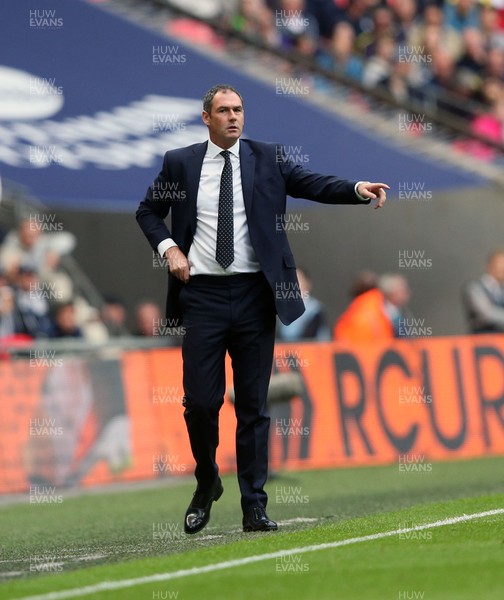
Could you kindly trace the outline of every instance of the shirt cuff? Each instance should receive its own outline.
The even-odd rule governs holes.
[[[366,202],[370,200],[370,198],[362,196],[362,195],[358,193],[358,186],[362,183],[371,183],[368,181],[359,181],[355,184],[354,189],[355,193],[358,198],[363,201],[367,201]]]
[[[165,252],[170,248],[176,246],[178,246],[177,245],[172,238],[167,238],[158,244],[157,248],[158,254],[162,257],[164,257]]]

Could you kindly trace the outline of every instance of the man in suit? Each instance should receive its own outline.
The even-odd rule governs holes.
[[[493,251],[487,259],[486,272],[477,280],[469,282],[463,290],[463,298],[471,333],[479,334],[504,332],[504,249],[498,249]]]
[[[378,208],[385,202],[387,185],[382,183],[354,182],[313,173],[287,160],[280,145],[240,139],[244,123],[243,99],[231,85],[216,85],[204,96],[202,118],[209,131],[209,141],[166,152],[161,172],[148,190],[136,213],[137,220],[153,249],[167,259],[169,270],[167,320],[170,325],[183,324],[183,356],[184,414],[196,467],[197,487],[185,516],[184,529],[187,534],[197,533],[209,522],[211,505],[224,493],[215,457],[219,440],[218,418],[225,390],[225,351],[231,356],[235,394],[237,467],[244,531],[273,531],[278,525],[266,515],[267,496],[263,488],[267,478],[269,419],[265,406],[272,365],[275,331],[275,314],[287,325],[303,314],[304,306],[296,275],[296,267],[283,226],[287,194],[329,204],[365,204],[376,198]],[[171,231],[163,222],[171,209]]]

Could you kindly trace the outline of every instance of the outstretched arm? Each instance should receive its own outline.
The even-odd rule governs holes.
[[[277,150],[277,157],[282,156],[283,160],[278,161],[281,172],[286,184],[286,192],[293,197],[303,198],[329,204],[357,204],[364,203],[369,204],[371,200],[378,199],[375,208],[380,208],[386,200],[386,190],[391,188],[385,183],[374,183],[366,181],[352,181],[329,175],[324,175],[314,172],[295,164]]]

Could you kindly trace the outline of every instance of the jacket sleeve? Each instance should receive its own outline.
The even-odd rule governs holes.
[[[145,197],[141,202],[136,212],[136,219],[144,234],[155,252],[160,242],[172,236],[164,220],[170,212],[172,200],[168,163],[168,153],[166,153],[164,159],[162,168],[158,176],[152,184],[147,190]]]
[[[301,198],[327,204],[360,204],[367,205],[371,200],[363,201],[355,194],[355,186],[357,182],[336,177],[315,173],[299,165],[297,165],[286,157],[284,151],[277,151],[277,156],[282,157],[279,161],[279,167],[286,184],[286,190],[289,195],[296,198]]]

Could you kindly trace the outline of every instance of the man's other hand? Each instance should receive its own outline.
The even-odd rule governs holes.
[[[187,283],[189,279],[189,263],[186,257],[181,250],[177,246],[173,246],[164,253],[168,263],[168,267],[171,274],[185,283]]]

